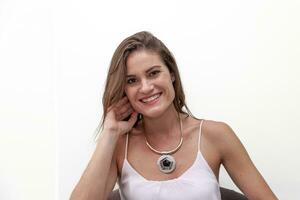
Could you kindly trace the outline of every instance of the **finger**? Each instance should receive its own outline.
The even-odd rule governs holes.
[[[134,127],[133,126],[135,123],[137,119],[138,114],[135,110],[131,115],[130,120],[129,118],[128,122],[130,126],[130,127]]]
[[[107,112],[109,112],[113,109],[114,109],[117,103],[115,103],[111,104],[107,109]]]
[[[119,120],[123,120],[129,116],[134,110],[130,107],[131,108],[129,108],[124,112],[119,114],[118,117]]]
[[[108,107],[107,112],[109,112],[111,110],[116,108],[119,109],[119,107],[123,105],[125,102],[126,104],[128,100],[127,96],[124,96],[122,99],[117,102],[114,103]]]
[[[121,114],[127,112],[128,109],[132,108],[131,104],[128,102],[121,107],[120,106],[118,110],[116,111]]]
[[[118,109],[128,102],[128,100],[127,96],[125,96],[120,100],[118,101],[114,107]]]

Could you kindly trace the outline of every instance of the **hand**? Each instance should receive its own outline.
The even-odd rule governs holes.
[[[134,111],[129,101],[128,100],[127,96],[125,96],[118,102],[108,108],[108,110],[104,123],[104,130],[110,130],[107,132],[113,132],[121,135],[126,133],[131,130],[133,126],[137,119],[137,112]],[[130,117],[128,121],[122,121],[128,117],[129,115]]]

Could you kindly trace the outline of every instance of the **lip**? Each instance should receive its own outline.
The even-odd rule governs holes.
[[[158,92],[160,93],[157,93],[150,95],[146,97],[140,98],[139,101],[145,105],[152,105],[156,103],[160,98],[162,94],[162,92]],[[155,99],[151,101],[146,103],[141,100],[146,99],[150,97],[155,96],[155,95],[159,95],[158,98]]]

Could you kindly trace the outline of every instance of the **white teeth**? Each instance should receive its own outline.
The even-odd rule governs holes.
[[[150,97],[146,99],[142,99],[142,102],[147,103],[156,99],[160,96],[160,94],[156,94],[156,95]]]

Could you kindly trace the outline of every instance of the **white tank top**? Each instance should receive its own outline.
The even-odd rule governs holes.
[[[146,179],[133,168],[127,159],[128,134],[127,134],[125,154],[125,158],[123,163],[121,176],[118,181],[121,200],[221,200],[219,184],[212,170],[204,158],[200,150],[201,131],[203,120],[201,120],[199,131],[198,142],[198,152],[196,158],[194,162],[182,175],[177,178],[168,180],[160,181],[154,181]]]

